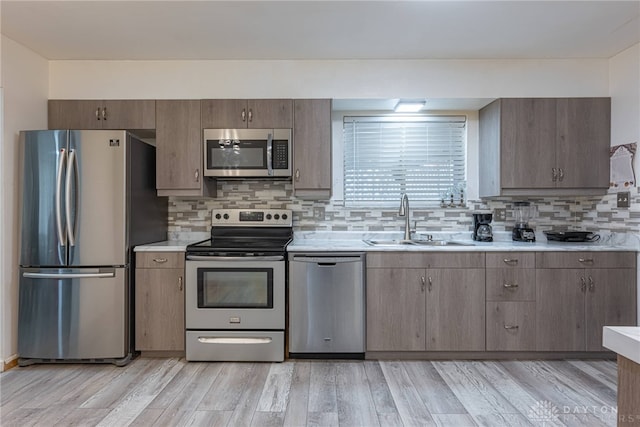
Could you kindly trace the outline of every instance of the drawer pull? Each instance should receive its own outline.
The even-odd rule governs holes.
[[[592,264],[594,261],[594,259],[590,258],[580,258],[577,260],[581,263],[588,263]]]
[[[518,259],[512,259],[506,258],[502,260],[505,262],[503,263],[510,264],[518,264]]]
[[[169,260],[166,258],[154,258],[153,261],[157,263],[165,263]]]
[[[509,330],[514,330],[519,329],[519,326],[517,325],[504,325],[504,329]]]
[[[520,286],[516,283],[511,284],[511,283],[504,282],[503,285],[504,288],[509,289],[515,289],[519,287]]]

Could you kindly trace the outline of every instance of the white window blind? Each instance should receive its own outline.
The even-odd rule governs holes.
[[[344,141],[344,195],[345,205],[364,205],[371,202],[378,204],[397,204],[401,193],[407,193],[412,201],[435,202],[439,203],[443,194],[465,180],[466,138],[466,116],[429,116],[405,117],[379,116],[381,117],[344,117],[343,135]]]

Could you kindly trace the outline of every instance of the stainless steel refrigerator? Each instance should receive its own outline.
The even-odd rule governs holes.
[[[124,365],[133,357],[133,249],[135,245],[166,240],[167,226],[167,199],[157,197],[155,186],[155,147],[125,131],[89,130],[21,131],[20,136],[22,210],[21,223],[18,344],[19,364],[25,365],[37,362],[73,361],[106,362]]]

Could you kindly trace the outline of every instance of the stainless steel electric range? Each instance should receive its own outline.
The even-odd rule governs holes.
[[[185,306],[186,328],[186,359],[192,361],[284,361],[284,352],[286,262],[286,247],[292,239],[292,212],[288,210],[267,209],[263,210],[222,209],[212,211],[211,238],[188,246],[186,252]]]

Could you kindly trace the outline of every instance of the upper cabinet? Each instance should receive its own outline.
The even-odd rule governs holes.
[[[329,198],[331,194],[331,186],[332,182],[331,171],[331,99],[295,99],[294,104],[294,159],[293,180],[294,192],[297,197],[320,198]]]
[[[156,114],[157,118],[156,139],[157,154],[156,185],[159,196],[215,196],[216,181],[203,177],[203,148],[201,122],[201,105],[199,100],[157,100],[156,105]]]
[[[155,100],[48,100],[48,129],[154,129],[156,125]]]
[[[479,136],[480,140],[480,196],[521,195],[604,194],[609,186],[610,119],[611,115],[610,98],[515,98],[497,100],[480,110]]]
[[[293,128],[293,101],[288,99],[216,99],[214,100],[202,100],[202,128],[207,129],[269,128],[288,129]]]

